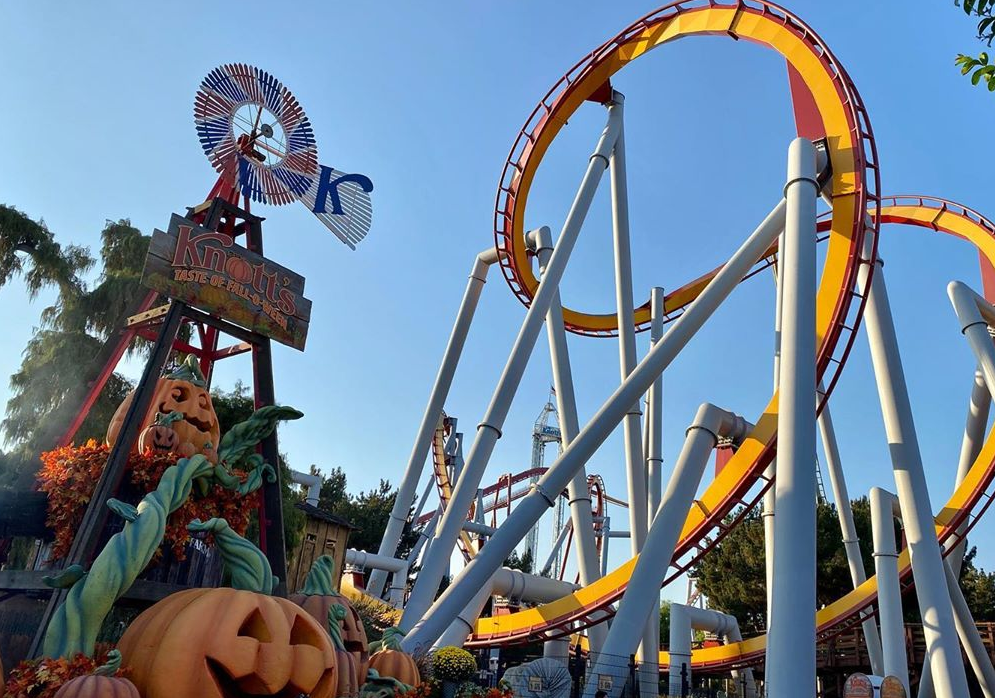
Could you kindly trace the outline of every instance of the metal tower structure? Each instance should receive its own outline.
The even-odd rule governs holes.
[[[546,446],[550,443],[562,444],[561,431],[559,427],[550,423],[550,415],[556,417],[557,411],[554,401],[556,396],[554,388],[551,388],[546,402],[535,422],[532,437],[532,446],[531,469],[534,473],[530,478],[530,488],[539,482],[540,474],[540,469],[544,467],[544,459]],[[534,567],[538,563],[538,550],[539,522],[535,523],[526,537],[524,551],[530,551]],[[562,498],[557,498],[557,505],[555,509],[553,540],[556,540],[563,525],[563,507]],[[559,558],[554,563],[553,577],[557,578],[559,574]]]

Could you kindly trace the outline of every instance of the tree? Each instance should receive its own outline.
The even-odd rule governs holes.
[[[718,543],[696,566],[693,574],[697,579],[698,588],[709,600],[711,607],[736,616],[743,630],[759,632],[765,627],[766,605],[766,576],[764,556],[764,531],[759,509],[755,508],[745,514],[740,524]],[[817,602],[819,606],[830,603],[853,587],[841,538],[835,505],[820,503],[817,510],[816,556],[817,562]],[[873,560],[870,547],[871,533],[869,503],[866,497],[851,503],[865,569],[873,573]]]
[[[670,633],[671,601],[665,600],[661,602],[659,611],[660,645],[661,649],[667,649],[669,646]]]
[[[995,0],[955,0],[955,4],[961,6],[966,15],[978,17],[977,27],[978,39],[984,41],[990,47],[995,37]],[[989,91],[995,91],[995,63],[991,62],[987,52],[982,52],[976,56],[960,54],[955,58],[955,64],[961,66],[962,76],[972,72],[971,81],[973,85],[978,85],[983,79],[987,85]]]
[[[521,556],[518,555],[517,551],[513,551],[505,561],[503,566],[514,569],[527,573],[532,573],[534,562],[531,549],[527,548]]]
[[[101,273],[91,290],[79,277],[79,273],[94,263],[84,249],[75,247],[61,248],[47,229],[9,208],[0,206],[0,285],[14,272],[23,273],[30,293],[35,293],[47,283],[56,285],[60,291],[56,302],[42,311],[40,325],[26,347],[20,368],[10,378],[11,393],[2,427],[4,434],[27,463],[36,463],[36,457],[41,451],[52,447],[61,430],[67,427],[85,389],[89,372],[94,368],[80,358],[96,356],[111,333],[121,326],[130,307],[141,293],[140,278],[149,239],[127,221],[108,222],[102,232]],[[77,443],[92,438],[102,439],[111,416],[132,386],[122,375],[115,374],[109,379],[77,435]],[[33,266],[25,272],[22,259],[4,254],[16,240],[28,240],[17,245],[32,248]],[[20,477],[30,479],[35,467],[29,467]]]
[[[960,574],[960,584],[969,607],[976,622],[990,622],[995,621],[995,573],[989,573],[980,568],[976,568],[973,562],[977,553],[977,548],[974,547],[965,555]]]
[[[378,486],[368,491],[353,495],[348,492],[346,473],[339,467],[335,467],[323,478],[319,501],[319,508],[342,517],[357,528],[350,535],[349,543],[352,548],[373,552],[378,551],[397,494],[388,480],[381,479]],[[405,524],[396,554],[397,558],[406,558],[417,539],[417,535],[411,531],[410,524]],[[311,473],[319,473],[316,466],[312,466]]]

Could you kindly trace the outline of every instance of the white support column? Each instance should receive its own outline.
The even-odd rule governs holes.
[[[621,380],[625,380],[636,366],[636,341],[635,337],[630,238],[623,124],[609,160],[611,191],[617,310]],[[640,403],[638,398],[624,417],[623,423],[630,527],[630,549],[634,556],[640,553],[648,529],[646,464],[644,457]],[[642,683],[648,683],[650,677],[658,677],[659,622],[651,617],[646,623],[642,641],[636,653]],[[613,98],[618,108],[622,109],[625,96],[615,91]]]
[[[948,586],[950,590],[958,636],[978,681],[983,694],[987,698],[995,698],[995,669],[971,613],[958,581],[948,562],[945,566],[945,570]]]
[[[907,693],[910,692],[901,593],[898,571],[898,554],[895,541],[894,524],[894,510],[897,503],[897,497],[875,486],[869,491],[872,525],[874,559],[878,590],[878,604],[880,619],[883,662],[882,676],[895,676],[904,684]]]
[[[662,374],[654,381],[649,390],[647,405],[647,450],[646,454],[647,472],[648,522],[651,526],[656,513],[662,496],[662,441],[663,379]],[[651,290],[650,301],[651,313],[650,350],[663,337],[664,300],[664,289],[655,286]]]
[[[700,630],[714,633],[723,637],[726,642],[741,642],[742,638],[737,619],[731,615],[712,610],[674,603],[671,608],[669,655],[670,659],[669,672],[669,694],[676,697],[682,695],[684,679],[690,689],[692,676],[691,667],[691,644],[692,630]],[[746,694],[743,698],[754,698],[756,691],[752,670],[747,668],[730,672],[739,697],[738,689],[744,685]]]
[[[956,637],[956,631],[938,543],[934,531],[934,522],[908,393],[880,259],[869,284],[869,263],[862,263],[858,275],[858,286],[868,297],[863,320],[871,350],[871,355],[908,546],[934,684],[938,698],[959,698],[968,694],[966,678]],[[862,258],[869,259],[872,241],[868,234]]]
[[[972,389],[955,481],[955,489],[959,488],[977,457],[984,442],[992,396],[984,382],[984,376],[980,369],[975,369]],[[946,558],[956,578],[959,576],[967,542],[965,538]]]
[[[792,698],[816,693],[815,619],[816,601],[816,483],[813,459],[816,449],[816,321],[815,310],[816,288],[816,152],[811,142],[800,137],[791,143],[788,153],[788,175],[785,190],[786,201],[785,242],[780,273],[783,306],[778,415],[778,464],[775,484],[774,563],[765,684],[770,698]]]
[[[523,499],[480,553],[473,559],[411,630],[401,644],[405,651],[419,653],[429,647],[517,545],[527,532],[555,502],[555,495],[567,487],[576,472],[606,440],[635,401],[648,390],[656,376],[663,372],[773,242],[784,223],[785,203],[782,199],[704,289],[698,297],[672,325],[669,331],[601,407],[591,421],[577,436],[539,481],[530,494]],[[558,246],[553,261],[560,252]]]
[[[497,441],[551,303],[556,293],[565,269],[621,128],[621,111],[613,104],[608,107],[607,124],[589,161],[583,180],[566,219],[545,274],[536,291],[499,381],[467,457],[466,464],[453,492],[451,501],[437,528],[435,542],[427,554],[399,624],[401,630],[408,630],[423,619],[435,599],[451,553],[456,544],[461,524],[469,508]]]
[[[828,401],[819,416],[817,421],[824,449],[826,464],[838,517],[846,555],[854,590],[866,581],[866,573],[855,526],[844,473],[842,468],[838,445],[832,420]],[[873,617],[867,616],[862,622],[862,628],[873,674],[883,676],[883,661],[880,637]]]
[[[766,620],[768,631],[770,626],[774,566],[775,488],[771,485],[764,494],[762,502],[761,515],[764,527],[765,561]],[[777,261],[774,267],[775,289],[773,388],[776,392],[779,387],[780,373],[783,296],[780,269],[782,265],[785,245],[785,232],[783,229],[778,238],[778,252]],[[777,459],[776,455],[764,472],[764,477],[769,481],[775,479]]]
[[[598,658],[592,671],[592,675],[614,675],[618,691],[624,682],[624,668],[611,658],[632,654],[643,636],[647,617],[652,617],[659,606],[659,590],[668,573],[670,563],[683,526],[711,454],[720,436],[732,438],[738,442],[743,439],[751,427],[742,417],[707,403],[701,406],[688,430],[685,441],[643,549],[636,563],[610,628],[605,646],[610,655]],[[585,697],[590,698],[597,688],[597,682],[591,681],[585,690]]]
[[[570,360],[559,292],[556,292],[547,313],[546,325],[552,371],[561,431],[561,446],[567,448],[579,431],[579,422]],[[575,548],[581,585],[587,586],[601,577],[594,529],[591,496],[588,488],[586,468],[580,467],[570,482],[567,488],[572,528],[576,542]],[[530,241],[537,255],[541,275],[545,275],[546,267],[553,253],[552,239],[548,228],[539,228]],[[592,651],[600,652],[607,632],[605,623],[590,627],[588,634]]]
[[[412,448],[378,552],[380,556],[393,557],[409,514],[435,429],[443,409],[465,342],[490,266],[499,261],[499,253],[493,248],[479,253],[475,259],[444,355]],[[378,599],[382,595],[387,576],[385,571],[377,569],[372,572],[367,592]]]

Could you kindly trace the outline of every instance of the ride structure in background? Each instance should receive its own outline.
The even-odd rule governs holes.
[[[418,653],[451,642],[492,648],[529,641],[544,640],[549,656],[564,657],[567,640],[583,630],[592,655],[587,694],[604,685],[614,696],[625,680],[610,657],[637,653],[642,684],[655,687],[659,671],[669,675],[671,692],[679,694],[692,671],[743,671],[743,686],[752,695],[745,668],[763,662],[765,695],[784,698],[816,694],[816,644],[857,623],[863,626],[874,674],[893,676],[910,689],[901,638],[900,596],[913,585],[924,622],[929,657],[919,694],[955,698],[968,695],[957,632],[982,686],[995,691],[995,671],[980,645],[956,581],[967,534],[990,505],[995,474],[995,432],[985,435],[987,407],[995,387],[995,348],[985,326],[995,326],[995,226],[974,211],[941,199],[918,196],[882,197],[877,153],[867,111],[845,69],[818,35],[793,14],[769,2],[673,2],[635,22],[580,61],[548,92],[526,121],[505,164],[495,206],[495,245],[478,254],[410,456],[379,555],[391,559],[410,510],[488,270],[495,263],[528,311],[465,460],[447,474],[444,501],[425,523],[421,567],[398,619],[405,649]],[[685,37],[726,36],[771,49],[785,59],[798,138],[788,146],[788,179],[772,189],[773,209],[723,266],[668,292],[655,287],[641,305],[633,302],[622,96],[612,85],[611,76],[652,49]],[[949,292],[980,368],[953,493],[944,507],[931,507],[877,246],[882,224],[914,225],[964,239],[979,249],[986,298],[954,283]],[[705,403],[694,418],[664,490],[661,471],[662,373],[739,283],[772,266],[776,273],[774,391],[769,402],[751,421]],[[828,402],[862,324],[868,339],[895,475],[894,506],[875,512],[879,530],[901,519],[907,546],[899,551],[892,536],[875,536],[875,575],[863,570]],[[767,635],[742,639],[734,618],[687,606],[670,654],[658,652],[657,591],[686,572],[764,499],[769,601]],[[541,472],[506,518],[473,546],[465,543],[466,532],[486,510],[480,486],[531,353],[545,324],[564,452]],[[527,230],[524,215],[536,171],[558,133],[584,103],[603,104],[608,116],[555,245],[549,227]],[[604,171],[610,175],[617,311],[600,315],[560,305],[559,284]],[[598,557],[598,522],[585,465],[616,427],[623,425],[631,561],[603,574]],[[826,464],[855,588],[818,611],[815,602],[815,512],[819,491],[815,430],[822,431]],[[502,569],[503,562],[563,495],[569,503],[578,586]],[[621,384],[582,429],[577,416],[565,331],[588,337],[618,337]],[[694,627],[722,634],[726,644],[692,652],[675,649]],[[721,443],[734,451],[710,484],[698,493],[709,455]],[[511,593],[528,604],[520,610],[480,617],[488,598]],[[467,562],[438,599],[437,593],[457,548]],[[375,570],[364,594],[376,600],[384,593],[387,571]],[[651,350],[637,363],[635,332],[651,331]],[[817,272],[816,242],[825,243],[821,276]],[[829,208],[817,215],[819,199]]]

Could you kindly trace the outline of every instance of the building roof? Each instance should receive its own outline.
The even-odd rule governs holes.
[[[353,530],[358,530],[358,528],[345,519],[341,517],[304,502],[297,502],[294,506],[305,513],[309,516],[329,522]]]

